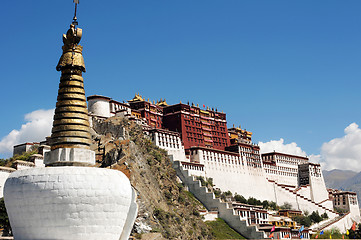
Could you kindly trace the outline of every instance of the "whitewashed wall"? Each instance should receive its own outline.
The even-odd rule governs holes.
[[[84,240],[97,240],[101,239],[114,240],[119,240],[128,215],[135,216],[129,211],[132,200],[132,190],[128,178],[119,171],[107,169],[84,167],[49,167],[47,168],[35,168],[16,171],[10,175],[5,184],[4,192],[5,202],[15,239],[19,240],[26,239],[61,239]]]
[[[5,182],[10,174],[16,170],[12,168],[2,167],[0,167],[0,198],[4,197],[3,196],[3,190]]]
[[[88,102],[88,110],[90,114],[94,114],[94,115],[102,117],[106,117],[106,118],[110,117],[110,104],[108,99],[97,98],[95,99],[90,99]]]

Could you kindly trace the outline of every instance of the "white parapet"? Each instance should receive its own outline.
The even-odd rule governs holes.
[[[4,167],[0,167],[0,198],[4,197],[3,196],[3,190],[5,182],[9,176],[12,172],[16,171],[16,169],[12,168]]]
[[[102,239],[111,240],[128,239],[130,230],[125,228],[132,227],[137,210],[135,203],[135,197],[128,179],[122,172],[114,170],[85,167],[49,167],[47,168],[35,168],[16,171],[11,174],[5,184],[4,193],[6,206],[15,239],[20,240],[50,239],[83,240],[97,240]],[[123,231],[127,236],[122,235]]]
[[[91,150],[87,149],[79,148],[59,148],[45,153],[44,162],[45,165],[50,165],[56,162],[74,162],[83,163],[91,165],[95,165],[95,152]]]

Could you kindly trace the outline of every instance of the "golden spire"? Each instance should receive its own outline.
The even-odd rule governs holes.
[[[61,75],[55,112],[51,138],[51,149],[54,150],[60,148],[83,148],[88,149],[91,143],[91,139],[88,116],[87,106],[82,75],[82,72],[85,72],[85,67],[82,52],[82,46],[78,45],[81,39],[82,33],[82,29],[76,27],[77,22],[73,22],[66,34],[63,35],[63,53],[56,68],[57,71],[61,71]]]

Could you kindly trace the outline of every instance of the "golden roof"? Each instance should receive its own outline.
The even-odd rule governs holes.
[[[144,101],[144,99],[142,97],[139,93],[136,93],[133,99],[132,99],[127,102],[131,102]]]
[[[166,103],[166,99],[162,100],[161,98],[160,101],[157,101],[157,106],[168,106],[167,101]]]

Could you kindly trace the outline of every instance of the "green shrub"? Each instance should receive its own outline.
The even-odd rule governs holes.
[[[6,209],[4,201],[4,198],[0,198],[0,227],[3,228],[3,236],[7,236],[11,235],[11,228],[9,220]]]
[[[225,222],[223,219],[217,218],[216,221],[207,221],[206,223],[210,228],[212,232],[212,234],[215,238],[216,239],[246,239],[230,227]]]

